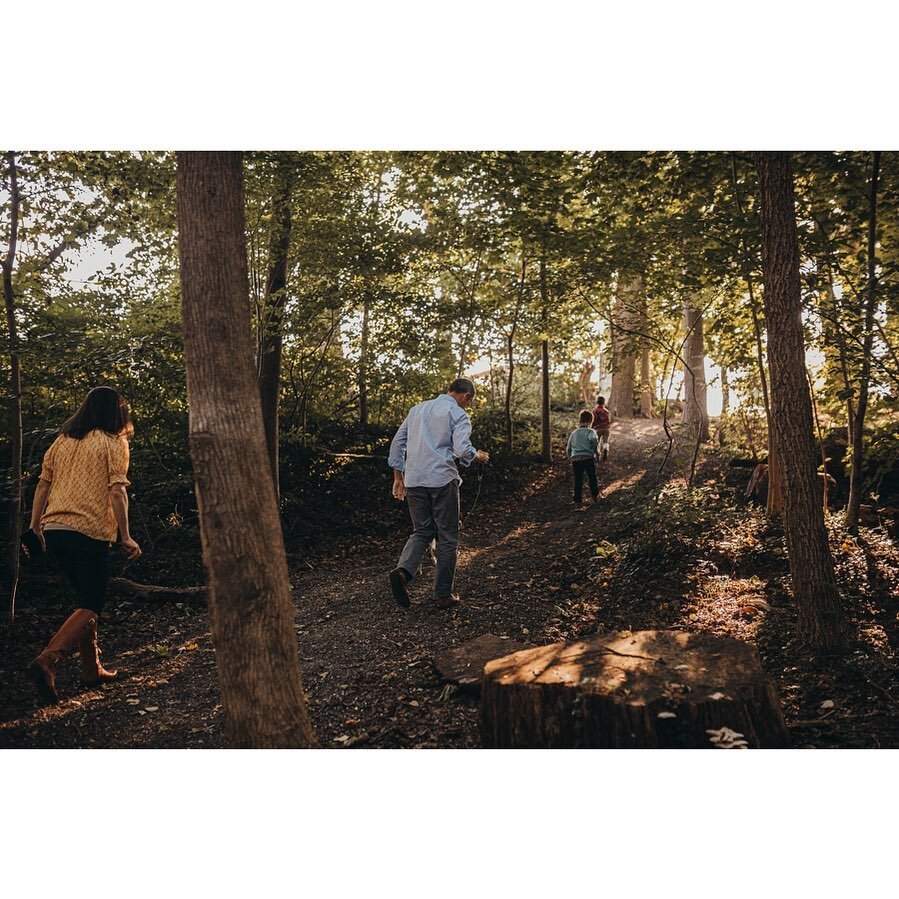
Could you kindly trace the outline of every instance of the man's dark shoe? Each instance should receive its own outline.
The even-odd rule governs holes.
[[[447,597],[437,597],[436,602],[437,608],[442,609],[447,609],[461,605],[461,601],[458,595],[453,594]]]
[[[391,587],[394,599],[401,607],[407,608],[411,605],[407,587],[409,581],[408,576],[403,569],[397,568],[390,572],[389,577]]]

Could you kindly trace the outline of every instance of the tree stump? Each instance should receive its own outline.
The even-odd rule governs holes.
[[[756,647],[735,639],[675,631],[639,631],[596,636],[579,642],[555,644],[518,652],[487,663],[482,676],[480,722],[482,745],[486,748],[743,748],[775,748],[789,745],[788,732],[772,680],[764,673]]]
[[[442,680],[457,686],[463,691],[475,695],[480,694],[481,678],[484,667],[489,661],[526,649],[534,648],[533,644],[518,642],[488,633],[438,653],[433,660],[433,667]]]

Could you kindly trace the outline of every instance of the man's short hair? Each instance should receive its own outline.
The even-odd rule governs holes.
[[[477,392],[474,384],[471,380],[464,378],[458,378],[451,383],[448,393],[453,393],[467,395],[473,398]]]
[[[587,423],[592,424],[593,420],[593,413],[589,410],[585,409],[580,412],[579,420],[581,424]]]

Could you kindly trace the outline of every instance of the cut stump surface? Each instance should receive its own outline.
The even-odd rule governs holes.
[[[480,691],[482,673],[486,664],[490,661],[523,650],[533,648],[533,644],[518,642],[488,633],[438,653],[433,660],[433,667],[442,680],[460,687],[463,691],[478,695]]]
[[[678,748],[729,747],[771,748],[788,746],[788,733],[774,684],[763,670],[756,647],[739,640],[677,631],[639,631],[597,636],[579,642],[554,644],[514,653],[486,663],[481,684],[481,736],[483,747],[532,748]]]

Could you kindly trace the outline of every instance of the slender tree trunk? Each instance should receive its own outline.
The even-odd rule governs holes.
[[[691,428],[699,440],[704,442],[709,439],[709,422],[707,406],[707,386],[705,374],[704,331],[703,312],[688,301],[684,306],[684,326],[687,336],[684,351],[685,362],[684,367],[685,404],[684,409],[684,420]]]
[[[506,446],[507,450],[511,455],[513,448],[513,425],[511,407],[514,372],[514,326],[507,336],[507,372],[504,409],[506,440]]]
[[[18,336],[12,275],[17,248],[20,208],[20,198],[16,157],[14,152],[10,151],[8,157],[10,176],[10,226],[7,253],[2,262],[2,275],[6,320],[10,350],[10,367],[9,388],[11,465],[10,463],[6,572],[9,585],[8,622],[13,624],[19,573],[20,551],[20,537],[22,525],[22,456],[23,438],[20,357],[18,351]]]
[[[863,485],[864,437],[864,428],[869,395],[874,326],[877,300],[876,249],[877,217],[877,197],[880,161],[880,152],[874,152],[869,194],[869,207],[867,261],[868,274],[863,341],[862,365],[857,403],[852,431],[852,450],[850,480],[850,492],[845,521],[846,528],[852,533],[857,533]]]
[[[289,249],[291,233],[291,194],[293,177],[290,161],[282,156],[275,175],[275,189],[273,194],[271,228],[269,236],[268,273],[264,293],[262,319],[257,337],[257,374],[267,446],[276,493],[279,494],[279,407],[281,384],[281,364],[283,344],[283,317],[286,294]]]
[[[819,499],[817,466],[810,395],[806,378],[804,341],[801,314],[801,289],[793,178],[788,154],[781,152],[761,152],[756,154],[759,178],[765,311],[767,324],[774,444],[782,461],[784,519],[794,593],[797,605],[800,637],[817,650],[828,651],[838,649],[843,643],[846,627],[835,577],[823,512]]]
[[[178,152],[177,157],[177,204],[184,340],[190,414],[190,448],[195,475],[203,555],[209,574],[209,611],[228,737],[232,746],[250,748],[315,746],[315,738],[307,715],[298,662],[293,607],[276,496],[270,474],[258,388],[254,374],[252,341],[247,300],[248,288],[241,153],[228,152]]]
[[[819,300],[822,311],[822,339],[824,356],[828,366],[828,370],[836,368],[842,385],[847,411],[847,446],[852,447],[852,432],[854,421],[854,408],[844,334],[838,323],[842,317],[843,311],[836,298],[833,281],[833,273],[829,262],[826,258],[818,261],[817,270],[820,284],[821,284]],[[823,228],[819,226],[818,230],[826,237]]]
[[[369,346],[369,330],[370,302],[367,294],[363,303],[360,348],[360,356],[358,380],[359,408],[360,424],[366,427],[369,423],[368,392]]]
[[[767,459],[769,483],[766,514],[771,517],[782,515],[782,497],[780,471],[777,453],[774,447],[771,407],[765,364],[765,355],[762,336],[762,331],[752,275],[752,263],[745,232],[741,232],[743,275],[747,288],[755,341],[756,356],[764,407],[767,432]],[[743,207],[738,184],[736,153],[731,153],[731,174],[738,214],[743,218]]]
[[[543,335],[541,346],[542,367],[541,424],[541,457],[544,462],[552,462],[550,412],[549,342],[547,333],[548,325],[548,306],[549,302],[547,282],[546,260],[544,255],[540,261],[541,320]]]
[[[513,425],[511,408],[514,371],[514,342],[521,310],[524,304],[526,289],[527,261],[526,255],[522,251],[519,287],[510,330],[506,336],[507,348],[507,359],[508,363],[504,407],[507,451],[511,454],[513,447]]]

